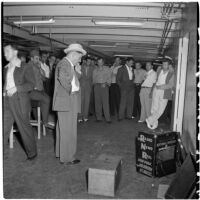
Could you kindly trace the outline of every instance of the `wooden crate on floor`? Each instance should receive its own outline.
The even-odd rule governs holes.
[[[139,132],[137,137],[136,138],[136,168],[137,172],[138,172],[151,177],[161,177],[176,172],[176,159],[177,137],[177,132],[169,131],[170,132],[154,131],[150,131],[146,132]]]
[[[114,197],[120,180],[121,174],[122,157],[113,155],[101,154],[89,169],[88,172],[88,193],[91,194],[109,196]]]

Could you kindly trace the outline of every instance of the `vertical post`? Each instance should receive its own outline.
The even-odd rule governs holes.
[[[13,138],[13,126],[12,126],[9,137],[9,146],[12,150],[14,141]]]
[[[38,117],[37,121],[38,133],[38,139],[40,139],[41,133],[41,113],[39,105],[37,108],[37,116],[38,114],[37,119]]]
[[[176,82],[176,87],[175,104],[173,124],[173,131],[181,132],[179,133],[182,134],[183,113],[184,109],[185,90],[186,80],[187,63],[188,51],[188,47],[189,39],[188,35],[183,38],[180,38],[179,43],[179,47],[178,64]]]

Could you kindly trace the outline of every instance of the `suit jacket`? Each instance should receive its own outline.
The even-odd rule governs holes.
[[[55,72],[55,83],[54,87],[53,104],[53,110],[58,111],[70,111],[71,108],[73,103],[76,103],[77,105],[78,110],[80,110],[80,104],[79,106],[80,101],[72,102],[71,99],[72,92],[71,94],[72,88],[71,81],[72,81],[74,73],[74,71],[69,61],[65,58],[64,58],[57,64]],[[80,92],[77,93],[79,99],[80,93]]]
[[[128,70],[127,69],[125,65],[123,66],[120,68],[119,68],[117,73],[116,80],[117,84],[119,85],[121,89],[129,88],[129,87],[133,86],[134,81],[134,72],[133,75],[133,79],[131,80],[129,80]]]
[[[15,85],[17,89],[17,92],[13,95],[17,95],[21,109],[22,112],[25,113],[29,112],[31,108],[30,99],[29,100],[29,95],[28,93],[33,90],[34,86],[34,81],[32,68],[27,64],[23,62],[22,62],[20,67],[16,67],[13,74]],[[6,79],[7,75],[8,67],[5,67],[4,70],[4,76],[5,80],[4,89],[3,88],[5,94],[6,92]]]
[[[165,82],[164,91],[164,96],[163,98],[165,99],[172,100],[172,88],[173,88],[175,84],[174,79],[174,72],[168,72]],[[160,74],[161,70],[161,69],[159,69],[157,73],[157,81]]]

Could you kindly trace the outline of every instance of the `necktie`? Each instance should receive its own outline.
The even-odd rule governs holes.
[[[87,66],[85,69],[86,76],[87,76],[88,68]]]
[[[76,72],[74,71],[75,86],[78,88],[79,88],[79,81],[76,75]]]

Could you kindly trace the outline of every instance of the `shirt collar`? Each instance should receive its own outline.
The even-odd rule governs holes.
[[[160,71],[164,74],[167,74],[169,71],[170,70],[164,71],[163,69]]]
[[[152,69],[147,72],[149,74],[154,70]]]
[[[71,62],[69,58],[65,57],[69,62],[70,63],[73,68],[74,66],[72,62]]]
[[[125,65],[128,70],[132,70],[132,67],[129,67],[126,63]]]
[[[12,62],[10,62],[4,67],[9,68],[11,65],[19,68],[21,67],[21,60],[20,59],[16,59],[15,61],[11,63]]]

